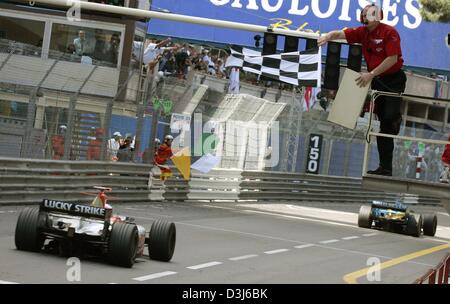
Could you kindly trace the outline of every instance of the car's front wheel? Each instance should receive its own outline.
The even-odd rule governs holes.
[[[436,232],[437,228],[437,218],[436,214],[425,214],[423,218],[423,229],[424,235],[430,236],[434,236]]]
[[[371,228],[373,220],[372,219],[372,206],[370,205],[364,205],[360,207],[360,208],[358,216],[358,226],[364,228]]]

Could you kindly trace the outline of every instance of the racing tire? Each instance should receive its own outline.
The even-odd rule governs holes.
[[[39,228],[40,222],[39,209],[35,208],[26,208],[20,212],[17,222],[15,230],[15,244],[17,249],[21,250],[37,252],[43,247],[45,238],[40,234]]]
[[[108,258],[111,264],[124,267],[131,268],[135,261],[138,245],[138,241],[139,237],[138,232],[136,225],[127,223],[122,223],[118,222],[113,224],[109,242]]]
[[[149,237],[148,250],[150,259],[162,261],[167,262],[171,260],[174,253],[176,241],[176,228],[174,223],[161,220],[157,220],[152,224]]]
[[[372,206],[370,205],[364,205],[360,207],[360,208],[358,216],[358,227],[365,228],[370,228],[372,227],[372,223],[373,221],[371,213],[372,211]]]
[[[423,231],[424,235],[430,236],[434,236],[436,232],[437,226],[437,218],[436,214],[425,214],[423,217]]]
[[[420,237],[421,236],[423,221],[422,216],[419,214],[409,214],[408,217],[406,229],[406,233],[409,235],[416,237]]]

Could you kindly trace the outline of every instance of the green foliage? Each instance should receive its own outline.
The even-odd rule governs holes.
[[[421,10],[421,14],[425,21],[438,22],[446,23],[450,22],[450,0],[418,0],[422,6]]]

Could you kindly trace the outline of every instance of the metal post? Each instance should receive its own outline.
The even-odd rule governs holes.
[[[70,96],[68,111],[67,125],[67,129],[64,138],[64,153],[63,160],[69,160],[71,155],[72,141],[74,119],[77,100],[77,94]]]
[[[350,159],[351,151],[351,141],[347,141],[345,149],[344,164],[344,176],[348,176],[349,168]]]
[[[150,155],[153,155],[153,151],[155,150],[155,140],[157,136],[158,123],[160,115],[161,115],[161,107],[157,110],[156,111],[153,105],[152,106],[152,123],[150,132],[149,145],[149,149]],[[157,88],[155,87],[154,80],[155,76],[153,72],[149,76],[150,78],[148,82],[148,87],[146,97],[146,101],[147,105],[151,103],[153,99],[154,94]]]
[[[111,119],[113,106],[114,105],[115,97],[114,99],[110,99],[107,104],[105,111],[104,124],[103,124],[105,132],[104,133],[104,138],[102,142],[101,151],[101,160],[106,161],[104,160],[109,160],[111,159],[107,159],[107,147],[109,139],[108,135],[108,131],[110,127],[111,123]]]
[[[369,154],[370,148],[370,144],[366,139],[365,144],[364,158],[363,163],[363,169],[362,176],[365,176],[367,171],[368,171],[368,166]],[[372,135],[368,135],[369,137]]]
[[[302,96],[304,92],[303,87],[300,94],[300,102],[296,102],[296,97],[295,86],[292,91],[292,101],[290,107],[288,116],[286,120],[286,129],[287,135],[284,139],[283,157],[280,168],[281,172],[295,172],[298,153],[299,140],[298,138],[301,130],[303,111],[303,100]]]
[[[32,136],[31,135],[34,125],[35,118],[36,106],[38,94],[40,88],[47,78],[48,76],[56,65],[58,61],[54,60],[53,64],[51,66],[47,71],[36,87],[31,91],[30,95],[30,99],[28,105],[27,117],[27,121],[25,133],[21,153],[21,157],[30,157],[31,145],[32,145],[31,140]]]
[[[75,111],[78,97],[81,92],[97,68],[97,66],[93,66],[92,70],[90,72],[74,95],[70,96],[68,111],[68,115],[67,128],[64,140],[64,154],[63,159],[68,161],[71,157],[72,140],[73,135],[74,123]]]
[[[1,63],[0,67],[0,71],[1,71],[10,59],[12,56],[15,50],[15,45],[14,45],[10,52],[3,62]]]
[[[442,128],[442,132],[445,132],[446,131],[446,127],[448,123],[449,115],[449,104],[446,104],[445,110],[443,123]]]
[[[325,157],[324,161],[323,172],[324,175],[329,175],[330,164],[331,162],[331,158],[333,143],[334,140],[331,138],[329,138],[328,142],[327,140],[327,145]]]
[[[133,75],[134,74],[130,73],[126,81],[122,86],[119,83],[119,89],[118,89],[114,98],[110,99],[107,104],[105,111],[105,117],[103,126],[105,131],[104,137],[105,135],[105,137],[102,143],[101,150],[101,160],[106,160],[107,154],[107,147],[109,138],[106,137],[111,126],[111,121],[114,103],[118,100],[118,98],[124,89],[126,89],[129,82]]]
[[[153,151],[155,150],[155,141],[157,134],[158,122],[160,115],[161,108],[156,111],[157,110],[153,110],[152,115],[152,122],[150,136],[149,149],[150,155],[153,155]]]
[[[132,161],[135,162],[139,151],[140,150],[143,125],[144,125],[144,117],[145,107],[142,103],[138,103],[137,106],[137,123],[135,137],[134,150],[132,154]]]

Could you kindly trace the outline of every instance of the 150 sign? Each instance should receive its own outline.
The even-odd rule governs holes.
[[[315,174],[319,174],[319,168],[321,153],[323,139],[322,135],[315,134],[311,134],[310,136],[308,152],[308,157],[307,162],[306,173]]]

